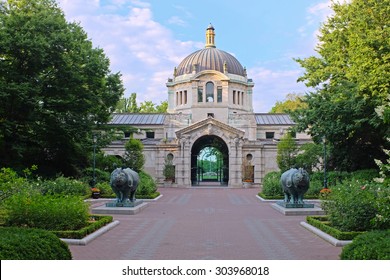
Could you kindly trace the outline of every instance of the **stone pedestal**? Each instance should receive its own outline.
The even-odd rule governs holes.
[[[323,208],[318,207],[313,204],[300,204],[303,206],[298,208],[298,207],[293,208],[293,207],[287,208],[289,207],[284,207],[283,204],[285,202],[276,202],[278,203],[273,203],[271,204],[272,208],[285,215],[286,216],[298,216],[319,215],[323,215],[325,214],[324,210],[321,209]],[[304,205],[308,205],[312,207],[304,207]]]
[[[142,201],[135,201],[134,206],[130,206],[129,203],[118,203],[114,202],[110,203],[106,203],[106,205],[101,206],[94,208],[91,209],[91,213],[94,214],[107,214],[112,215],[117,214],[130,215],[134,215],[138,213],[148,206],[148,203],[146,203]],[[122,206],[119,205],[121,204]],[[117,205],[119,206],[114,206]]]

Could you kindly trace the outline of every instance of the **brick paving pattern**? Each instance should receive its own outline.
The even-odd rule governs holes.
[[[114,215],[114,219],[120,221],[119,225],[85,246],[70,246],[71,251],[74,259],[96,260],[100,259],[111,260],[214,260],[285,260],[315,260],[338,259],[341,251],[341,247],[335,247],[302,227],[299,223],[305,220],[305,216],[285,216],[273,209],[269,202],[262,202],[256,197],[257,189],[201,188],[164,188],[159,190],[164,196],[155,202],[149,202],[149,206],[136,215]]]

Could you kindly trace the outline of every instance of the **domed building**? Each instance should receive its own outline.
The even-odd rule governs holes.
[[[173,70],[173,78],[169,78],[166,84],[168,91],[168,114],[114,114],[111,125],[138,127],[141,133],[133,136],[142,139],[146,161],[145,166],[146,171],[155,177],[162,186],[164,182],[163,170],[167,161],[173,162],[175,177],[173,186],[184,187],[207,185],[242,187],[245,182],[258,187],[266,173],[278,169],[276,161],[277,141],[295,124],[287,114],[278,114],[254,113],[252,104],[254,81],[247,77],[246,68],[232,55],[215,47],[215,28],[210,24],[206,30],[206,43],[204,48],[189,55]],[[125,139],[113,143],[105,149],[106,153],[119,156],[124,154]],[[296,141],[300,144],[311,139],[305,134],[297,134]]]

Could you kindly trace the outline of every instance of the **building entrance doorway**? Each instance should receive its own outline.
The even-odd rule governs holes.
[[[221,185],[223,186],[228,184],[229,176],[229,154],[227,145],[220,137],[211,135],[199,137],[193,145],[191,152],[191,180],[193,186],[210,185]]]

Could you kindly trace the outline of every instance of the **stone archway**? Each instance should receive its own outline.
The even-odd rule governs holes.
[[[194,186],[201,184],[201,183],[214,181],[219,183],[219,185],[228,185],[229,177],[229,150],[227,145],[223,139],[215,135],[204,135],[197,139],[194,143],[191,150],[191,181]],[[204,176],[205,168],[200,163],[199,155],[207,149],[207,148],[211,148],[216,151],[217,151],[215,157],[216,165],[213,169],[213,173],[215,173],[215,179],[211,179]]]

